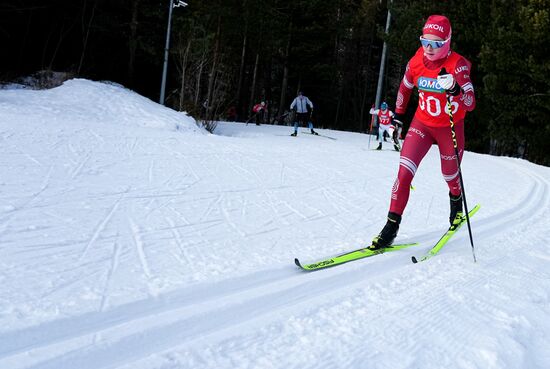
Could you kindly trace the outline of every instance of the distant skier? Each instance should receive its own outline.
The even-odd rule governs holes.
[[[379,109],[374,109],[374,107],[370,109],[370,114],[378,116],[378,136],[379,144],[376,150],[382,150],[382,143],[384,139],[384,132],[387,132],[390,137],[392,137],[394,148],[396,151],[400,151],[400,145],[398,140],[394,135],[395,130],[392,122],[394,117],[394,113],[389,109],[386,102],[382,102]]]
[[[317,135],[318,133],[313,130],[313,124],[311,120],[311,116],[313,111],[313,105],[311,101],[300,91],[297,96],[290,105],[290,109],[295,111],[296,114],[294,126],[294,131],[290,136],[297,136],[298,126],[299,123],[304,125],[307,123],[310,130],[311,130],[311,134]]]
[[[233,105],[229,107],[229,108],[227,111],[227,120],[233,122],[237,120],[237,110],[235,106]]]
[[[461,161],[464,148],[464,120],[466,113],[475,109],[475,97],[473,85],[470,79],[471,63],[459,54],[450,50],[451,36],[451,23],[444,15],[432,15],[426,21],[420,41],[422,45],[408,62],[405,73],[400,85],[396,101],[396,119],[402,122],[402,116],[405,112],[414,87],[419,89],[419,103],[402,147],[398,175],[392,189],[391,202],[386,224],[378,235],[374,238],[370,247],[374,249],[381,248],[391,245],[396,237],[404,210],[408,201],[411,182],[421,161],[434,142],[439,147],[442,174],[449,187],[450,205],[450,219],[451,225],[458,215],[462,216],[462,192],[450,126],[450,121],[447,109],[447,94],[450,95],[459,155]]]
[[[260,123],[265,123],[264,118],[267,111],[267,107],[265,102],[263,100],[262,102],[255,105],[254,106],[252,110],[253,113],[256,121],[256,125],[260,125]]]

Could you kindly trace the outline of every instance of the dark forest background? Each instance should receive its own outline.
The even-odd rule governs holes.
[[[189,6],[173,8],[170,52],[165,104],[174,109],[187,111],[197,117],[206,113],[211,119],[224,118],[230,108],[235,107],[241,121],[249,118],[252,105],[263,100],[269,104],[270,122],[282,123],[281,117],[298,91],[302,90],[315,104],[314,120],[317,127],[363,132],[369,129],[371,118],[368,112],[375,99],[383,42],[387,41],[388,51],[382,98],[393,108],[398,86],[408,60],[419,46],[418,37],[425,19],[431,14],[444,14],[450,18],[453,28],[453,48],[473,62],[472,76],[478,101],[476,110],[467,117],[467,148],[474,151],[527,158],[533,162],[550,165],[550,0],[485,1],[471,0],[452,1],[306,0],[188,0]],[[58,0],[28,1],[2,0],[0,4],[0,36],[2,51],[0,78],[2,82],[13,82],[30,75],[47,76],[49,71],[62,72],[69,76],[117,82],[155,101],[159,99],[170,0]],[[393,15],[389,34],[384,33],[388,7]],[[417,101],[410,101],[408,116],[412,116]],[[207,112],[201,108],[208,98]]]

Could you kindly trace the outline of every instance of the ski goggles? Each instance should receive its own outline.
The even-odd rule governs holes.
[[[422,46],[426,47],[430,46],[434,49],[440,48],[446,44],[450,39],[449,37],[447,40],[431,40],[424,38],[421,35],[420,37],[420,41],[422,45]]]

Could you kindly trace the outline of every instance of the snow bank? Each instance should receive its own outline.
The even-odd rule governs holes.
[[[60,86],[49,90],[33,90],[21,89],[3,90],[0,99],[0,108],[7,117],[19,123],[23,121],[47,123],[53,120],[57,121],[70,120],[72,124],[111,124],[127,126],[134,126],[190,132],[205,132],[196,125],[195,120],[184,112],[176,112],[121,86],[109,83],[92,81],[83,79],[70,79]]]

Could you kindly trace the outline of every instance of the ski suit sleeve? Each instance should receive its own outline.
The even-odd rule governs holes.
[[[411,72],[409,66],[410,61],[407,65],[405,73],[403,78],[400,84],[398,93],[396,101],[396,107],[395,112],[398,114],[403,114],[406,112],[407,106],[411,96],[414,86],[414,77]]]
[[[474,88],[470,78],[471,67],[471,63],[464,58],[460,58],[457,62],[454,72],[454,77],[456,81],[461,88],[460,92],[456,99],[458,100],[461,107],[467,111],[471,111],[475,108],[476,102]]]

